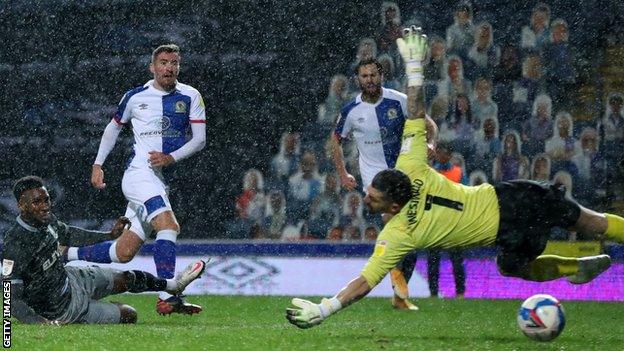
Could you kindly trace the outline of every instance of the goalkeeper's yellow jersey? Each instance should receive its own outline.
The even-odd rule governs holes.
[[[488,246],[494,244],[499,224],[499,210],[497,197],[493,186],[488,184],[472,187],[452,182],[428,165],[425,123],[424,119],[406,120],[403,135],[402,147],[395,167],[409,176],[412,186],[412,198],[384,227],[377,240],[374,252],[363,270],[362,275],[371,287],[379,283],[388,272],[397,265],[403,256],[414,249],[451,249],[460,249],[476,246]]]

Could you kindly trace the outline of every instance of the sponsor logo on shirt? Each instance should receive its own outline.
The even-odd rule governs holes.
[[[187,106],[185,102],[183,101],[177,101],[175,105],[175,113],[186,113],[187,109]]]
[[[386,251],[387,242],[383,240],[376,243],[373,254],[373,257],[379,257],[384,255]]]
[[[182,135],[181,132],[174,129],[170,129],[171,125],[171,122],[169,118],[165,116],[160,117],[162,118],[152,120],[150,123],[154,129],[148,131],[142,132],[138,135],[141,137],[178,137]]]
[[[365,122],[365,118],[363,117],[361,117],[357,119],[358,124],[359,123],[363,123]]]
[[[12,272],[14,264],[14,261],[6,259],[3,259],[2,264],[2,275],[5,276],[9,276]]]
[[[166,130],[170,128],[171,124],[171,122],[169,118],[165,116],[162,116],[160,120],[157,121],[158,127],[162,130]]]
[[[43,265],[43,270],[46,270],[50,268],[57,260],[61,255],[58,251],[54,251],[51,257],[44,262]]]
[[[406,206],[408,206],[407,215],[409,225],[415,225],[418,221],[417,215],[417,211],[421,196],[421,189],[424,183],[421,179],[414,179],[412,183],[412,197]]]
[[[56,239],[58,239],[58,234],[53,227],[49,225],[47,228],[47,231]]]
[[[380,133],[382,140],[386,139],[388,135],[388,131],[386,127],[381,127],[380,129]]]
[[[143,103],[139,105],[139,109],[141,110],[145,110],[148,109],[148,104],[144,103]]]
[[[409,151],[410,150],[413,138],[410,136],[409,138],[405,138],[402,143],[400,153],[403,154],[407,154]]]

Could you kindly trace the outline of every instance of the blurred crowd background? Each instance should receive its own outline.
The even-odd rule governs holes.
[[[564,184],[575,200],[598,209],[624,211],[624,81],[624,3],[617,1],[549,1],[505,2],[486,0],[468,2],[428,1],[362,1],[329,3],[317,0],[292,3],[273,1],[132,1],[16,1],[0,3],[1,34],[0,73],[2,114],[0,118],[0,232],[12,224],[18,211],[10,189],[15,179],[33,173],[48,180],[59,218],[89,228],[109,228],[113,220],[124,213],[126,204],[120,189],[121,175],[133,143],[131,130],[125,130],[104,166],[107,189],[99,192],[89,185],[90,170],[103,132],[124,92],[151,79],[148,66],[152,49],[161,44],[174,42],[183,48],[180,81],[198,88],[205,100],[207,113],[207,145],[203,151],[178,165],[171,185],[171,200],[182,229],[182,239],[374,240],[382,224],[367,213],[362,202],[363,192],[344,192],[332,164],[329,140],[341,108],[359,93],[352,68],[362,59],[376,56],[384,67],[384,87],[404,91],[406,78],[394,43],[404,25],[420,25],[431,41],[425,69],[425,88],[428,111],[440,128],[439,138],[452,152],[451,161],[463,168],[464,184],[494,183],[518,177]],[[358,175],[357,150],[354,144],[343,144],[349,172]],[[574,233],[553,233],[562,238],[575,238]]]

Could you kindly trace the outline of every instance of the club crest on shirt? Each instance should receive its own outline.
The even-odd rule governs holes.
[[[2,264],[2,275],[5,276],[9,276],[12,272],[14,264],[14,261],[6,259],[3,259]]]
[[[397,118],[398,116],[398,112],[395,108],[391,108],[387,111],[386,115],[389,120],[392,120]]]
[[[175,113],[186,113],[187,109],[187,106],[185,102],[183,101],[177,101],[175,104]]]

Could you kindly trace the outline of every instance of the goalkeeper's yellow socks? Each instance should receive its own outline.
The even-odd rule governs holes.
[[[579,270],[579,258],[565,257],[554,255],[541,255],[528,264],[528,270],[523,278],[528,280],[541,282],[544,281],[548,281],[576,274]]]
[[[606,239],[614,241],[620,243],[624,243],[624,218],[614,214],[604,213],[607,220],[607,228],[604,234]]]

